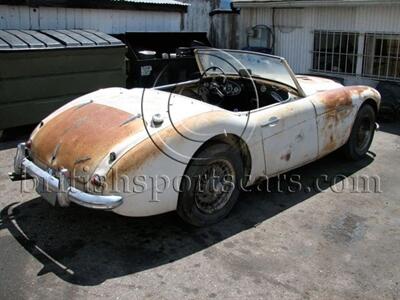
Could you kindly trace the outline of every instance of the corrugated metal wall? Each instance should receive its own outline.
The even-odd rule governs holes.
[[[208,32],[210,25],[209,13],[215,4],[215,1],[203,0],[187,0],[183,2],[191,3],[187,13],[164,11],[123,10],[71,8],[55,7],[38,7],[36,8],[24,6],[0,5],[0,29],[62,29],[85,28],[95,29],[112,34],[123,33],[129,31],[159,31],[163,32],[172,31],[202,31]]]
[[[184,27],[184,31],[200,32],[209,32],[210,26],[210,19],[209,14],[213,7],[213,3],[209,0],[184,0],[183,2],[189,3],[188,11],[185,16]]]
[[[286,58],[296,73],[307,73],[312,66],[313,30],[351,31],[360,33],[377,32],[400,33],[400,6],[395,5],[391,6],[337,7],[305,8],[275,9],[275,22],[276,26],[275,47],[275,53]],[[242,8],[238,23],[238,27],[240,31],[238,41],[239,48],[246,47],[246,32],[248,28],[258,24],[262,24],[272,26],[272,8]],[[359,81],[353,80],[355,83],[369,81],[365,79]]]
[[[246,46],[247,38],[247,31],[249,28],[258,24],[264,24],[262,25],[272,26],[272,9],[248,8],[242,8],[239,17],[238,25],[238,29],[239,33],[237,34],[239,47],[241,48]]]
[[[220,14],[216,14],[211,17],[210,39],[215,47],[225,49],[236,49],[238,45],[237,46],[237,42],[238,36],[236,36],[237,30],[237,21],[238,15],[229,13],[222,13]]]
[[[181,14],[177,12],[140,11],[128,10],[87,9],[74,8],[48,7],[31,8],[26,6],[20,6],[0,5],[0,29],[61,29],[88,28],[114,34],[129,31],[180,31],[181,27]]]

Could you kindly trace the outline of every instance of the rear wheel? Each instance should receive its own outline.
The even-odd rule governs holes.
[[[352,160],[360,160],[368,151],[372,142],[374,136],[375,130],[376,115],[375,111],[371,105],[366,104],[360,108],[355,121],[348,141],[344,146],[344,150],[346,157]]]
[[[238,150],[227,144],[219,143],[210,146],[198,153],[189,165],[183,178],[181,184],[177,211],[183,220],[195,226],[207,226],[218,222],[224,218],[232,209],[238,198],[240,190],[240,184],[243,177],[243,166],[241,156]]]

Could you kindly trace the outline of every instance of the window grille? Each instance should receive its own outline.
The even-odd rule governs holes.
[[[359,33],[353,32],[346,32],[324,31],[319,30],[314,32],[313,62],[313,71],[349,74],[355,74],[357,66],[358,44]]]
[[[365,36],[363,60],[362,76],[372,77],[380,79],[391,79],[396,80],[400,79],[400,34],[371,33],[367,33]]]

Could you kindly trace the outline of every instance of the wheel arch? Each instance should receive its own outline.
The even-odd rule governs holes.
[[[355,122],[356,119],[358,114],[362,107],[366,106],[364,105],[369,105],[374,109],[376,116],[378,113],[379,109],[377,101],[370,97],[370,98],[365,99],[361,104],[356,112],[356,113],[353,120],[352,121],[351,126],[351,130],[353,129]],[[348,143],[349,139],[350,139],[351,133],[350,133],[346,140],[346,143],[344,144]]]
[[[361,107],[362,107],[366,105],[371,105],[373,108],[377,116],[379,109],[377,102],[372,98],[367,98],[362,104],[359,109],[360,111]]]
[[[230,145],[239,149],[244,167],[244,172],[246,179],[251,171],[252,167],[252,160],[250,151],[248,146],[246,142],[240,137],[235,134],[229,133],[227,134],[220,134],[213,137],[204,142],[196,151],[193,155],[195,158],[199,152],[210,146],[214,144],[220,143],[224,143]]]

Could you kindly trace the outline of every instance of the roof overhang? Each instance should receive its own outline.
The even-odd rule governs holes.
[[[77,1],[63,0],[0,0],[0,4],[13,5],[23,5],[33,7],[37,7],[41,6],[52,7],[81,8],[108,9],[137,10],[164,11],[185,12],[186,14],[189,4],[180,1],[172,0],[127,0],[123,1],[115,0],[81,0]]]
[[[389,5],[400,4],[399,0],[296,0],[298,1],[290,0],[292,1],[286,0],[232,0],[233,7],[238,8],[243,8],[276,7],[294,8],[309,7],[327,7],[350,6],[373,5]]]

